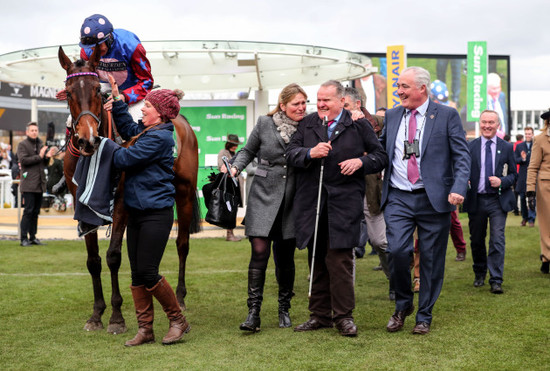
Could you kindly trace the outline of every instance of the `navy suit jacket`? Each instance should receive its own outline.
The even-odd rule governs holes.
[[[526,192],[527,171],[529,164],[531,156],[531,151],[533,147],[533,140],[531,143],[530,150],[528,150],[526,142],[519,143],[516,147],[515,154],[515,158],[516,162],[519,166],[519,170],[516,183],[515,190],[518,193],[522,193]],[[521,152],[524,151],[527,155],[526,160],[522,162]]]
[[[420,154],[421,158],[420,171],[427,195],[433,208],[440,213],[453,211],[455,207],[448,202],[448,193],[455,193],[465,196],[468,182],[470,159],[468,147],[460,118],[456,109],[436,103],[430,100],[426,114],[426,120],[422,133],[422,144]],[[401,106],[386,112],[383,131],[380,140],[388,155],[390,160],[385,171],[381,204],[383,209],[386,203],[389,189],[391,173],[393,169],[393,161],[396,137],[405,109]]]
[[[495,176],[499,177],[501,181],[501,185],[498,191],[500,204],[504,212],[513,211],[516,200],[512,190],[512,186],[515,182],[517,177],[516,163],[512,144],[505,141],[497,137],[497,144],[496,148],[497,152],[495,156]],[[475,213],[478,205],[477,198],[478,186],[480,182],[481,156],[481,137],[471,141],[469,145],[471,157],[471,163],[470,184],[464,204],[464,211]],[[504,175],[504,165],[507,164],[507,171]]]

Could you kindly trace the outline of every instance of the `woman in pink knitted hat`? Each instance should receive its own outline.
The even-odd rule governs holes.
[[[190,326],[180,308],[173,290],[165,278],[159,274],[159,267],[173,224],[173,209],[175,192],[173,167],[174,163],[173,150],[175,144],[173,138],[174,127],[171,121],[178,115],[180,108],[179,101],[183,96],[183,91],[162,89],[149,92],[145,98],[145,103],[142,109],[143,117],[138,123],[134,122],[128,111],[128,106],[120,97],[116,82],[110,77],[113,95],[105,106],[112,111],[119,134],[131,144],[126,148],[120,148],[114,153],[113,162],[115,167],[125,171],[124,205],[129,215],[127,230],[127,245],[132,281],[131,288],[139,329],[136,336],[124,344],[128,347],[154,342],[153,323],[153,296],[159,301],[170,321],[170,329],[162,341],[164,345],[179,341],[190,330]]]

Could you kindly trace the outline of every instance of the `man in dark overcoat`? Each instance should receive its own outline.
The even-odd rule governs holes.
[[[17,154],[21,167],[21,179],[20,188],[23,196],[24,208],[23,214],[20,225],[21,233],[20,237],[21,241],[21,246],[42,245],[43,243],[36,237],[38,217],[42,201],[43,192],[46,192],[46,175],[44,171],[50,158],[56,149],[55,147],[47,148],[39,138],[39,130],[36,122],[31,122],[27,125],[26,132],[27,138],[22,141],[18,147]]]
[[[308,115],[300,123],[287,149],[288,163],[295,167],[297,184],[294,202],[297,248],[313,247],[321,167],[323,172],[318,231],[312,279],[312,286],[309,308],[311,315],[308,321],[296,327],[294,331],[311,331],[335,325],[343,336],[356,336],[357,331],[352,314],[355,304],[353,273],[353,248],[358,245],[360,233],[360,223],[363,216],[363,200],[365,189],[364,174],[380,172],[386,165],[388,158],[377,139],[371,125],[363,119],[353,121],[349,112],[344,109],[344,88],[339,82],[330,80],[322,85],[317,94],[318,112]]]

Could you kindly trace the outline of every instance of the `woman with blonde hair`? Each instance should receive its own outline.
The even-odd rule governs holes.
[[[292,326],[289,314],[290,302],[292,297],[295,274],[294,257],[295,246],[294,217],[292,205],[295,188],[294,169],[287,165],[285,153],[286,148],[300,121],[304,118],[306,111],[307,94],[298,84],[290,84],[281,90],[277,107],[265,116],[260,117],[245,146],[235,157],[231,170],[233,176],[238,175],[254,158],[258,157],[258,165],[251,188],[245,218],[245,233],[251,242],[251,256],[248,272],[248,317],[240,326],[240,330],[255,332],[260,331],[260,309],[262,304],[266,270],[272,243],[276,270],[276,276],[279,286],[278,301],[279,327],[285,328]]]

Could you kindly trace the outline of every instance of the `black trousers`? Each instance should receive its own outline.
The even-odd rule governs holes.
[[[21,233],[20,238],[22,242],[25,239],[33,240],[36,238],[38,217],[40,211],[43,195],[42,193],[34,192],[24,192],[23,197],[24,209],[20,225]]]
[[[147,210],[142,210],[130,209],[127,230],[127,245],[128,253],[131,269],[132,285],[135,286],[145,285],[147,288],[151,288],[162,278],[159,274],[159,266],[172,228],[174,217],[174,212],[172,207],[163,209]]]

